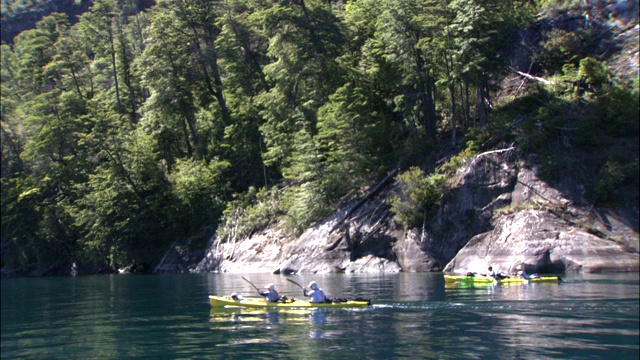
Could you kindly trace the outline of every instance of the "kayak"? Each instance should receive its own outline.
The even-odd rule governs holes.
[[[560,277],[556,276],[545,276],[529,279],[527,279],[516,277],[505,278],[498,280],[492,277],[482,276],[469,276],[465,275],[461,276],[449,275],[444,275],[445,282],[458,282],[481,283],[523,283],[530,282],[528,283],[549,282],[557,282],[561,281]]]
[[[445,282],[445,289],[449,289],[472,288],[492,288],[498,283],[494,282],[466,282],[462,281],[458,282],[448,281],[449,282]],[[508,284],[503,284],[506,285]]]
[[[236,300],[227,296],[219,296],[209,295],[209,300],[212,307],[217,307],[230,306],[252,308],[342,308],[365,307],[371,304],[370,300],[366,299],[358,299],[348,300],[348,299],[330,302],[314,303],[305,300],[295,299],[291,299],[280,302],[268,302],[261,298],[249,298]]]

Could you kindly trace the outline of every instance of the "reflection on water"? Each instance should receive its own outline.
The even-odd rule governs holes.
[[[526,359],[555,358],[639,358],[639,287],[637,274],[568,277],[562,284],[502,284],[486,286],[445,284],[441,274],[301,275],[290,277],[300,284],[314,279],[333,297],[371,296],[374,305],[360,309],[274,309],[210,308],[207,295],[238,293],[245,296],[256,296],[255,290],[238,275],[224,274],[197,275],[109,276],[38,279],[2,279],[2,358],[93,358],[108,359],[131,358],[283,358],[300,359],[473,358]],[[282,276],[267,274],[244,275],[258,285],[274,282],[281,293],[290,297],[301,297],[301,291]]]
[[[274,325],[278,325],[284,323],[291,326],[297,325],[302,327],[299,331],[308,331],[310,338],[323,338],[323,332],[322,327],[326,322],[328,309],[254,309],[235,307],[221,307],[210,309],[210,321],[212,324],[212,330],[229,329],[236,329],[252,327],[263,327],[266,329],[272,329]]]

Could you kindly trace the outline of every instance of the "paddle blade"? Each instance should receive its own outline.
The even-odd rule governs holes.
[[[303,289],[305,288],[298,283],[288,278],[286,280],[290,282],[291,282],[296,285],[302,289]]]

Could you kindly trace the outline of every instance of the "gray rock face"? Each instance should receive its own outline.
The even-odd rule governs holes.
[[[588,272],[603,272],[638,271],[638,253],[626,245],[594,235],[552,211],[531,209],[501,217],[492,231],[474,236],[469,242],[443,270],[453,272],[462,272],[473,271],[483,273],[490,264],[496,272],[516,273],[516,266],[523,264],[526,272],[551,273],[560,273],[581,271]]]
[[[515,159],[514,148],[477,155],[457,172],[450,192],[441,199],[441,206],[426,219],[423,228],[407,230],[395,222],[386,200],[399,190],[392,182],[354,210],[353,203],[310,228],[297,238],[293,238],[279,230],[277,224],[237,243],[220,243],[214,240],[204,258],[192,271],[295,273],[433,271],[462,272],[471,271],[484,272],[490,264],[498,271],[512,272],[518,264],[525,264],[525,271],[538,273],[639,271],[638,210],[627,213],[579,207],[580,193],[568,186],[561,191],[540,180],[536,175],[536,168],[526,168],[521,161]]]
[[[197,266],[196,271],[246,272],[297,273],[366,272],[397,272],[401,270],[388,243],[394,239],[383,232],[379,235],[372,231],[367,224],[361,224],[355,229],[348,227],[331,232],[339,214],[307,230],[298,239],[292,239],[282,232],[273,227],[238,243],[214,243],[207,258]],[[363,206],[363,210],[353,216],[370,211],[367,206]]]
[[[527,168],[521,163],[517,168],[515,184],[511,193],[504,192],[495,199],[505,199],[499,206],[493,206],[490,231],[476,233],[444,268],[445,272],[486,272],[487,267],[491,265],[495,271],[514,272],[517,265],[523,264],[526,272],[559,273],[580,271],[589,272],[600,272],[639,271],[639,250],[637,210],[635,217],[606,210],[598,212],[588,210],[572,204],[580,202],[580,186],[563,186],[562,192],[536,177],[536,168]],[[571,201],[568,197],[575,198],[579,201]],[[505,175],[506,181],[511,175]]]

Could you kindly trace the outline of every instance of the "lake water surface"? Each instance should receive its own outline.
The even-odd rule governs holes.
[[[210,309],[208,294],[227,295],[234,291],[247,296],[257,295],[252,286],[243,280],[242,275],[260,287],[273,281],[281,294],[291,297],[302,297],[301,290],[282,276],[263,274],[210,274],[116,275],[43,278],[2,278],[1,312],[1,359],[123,359],[127,358],[162,359],[393,359],[397,358],[426,359],[537,359],[560,358],[596,359],[639,359],[640,289],[638,274],[568,275],[561,284],[526,284],[466,287],[445,285],[442,273],[400,273],[396,274],[355,274],[293,275],[288,278],[304,285],[315,279],[331,297],[371,297],[373,306],[361,309],[280,310]]]

